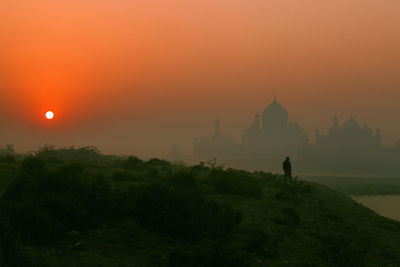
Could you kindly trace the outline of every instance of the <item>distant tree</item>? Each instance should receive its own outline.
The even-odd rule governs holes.
[[[46,169],[46,166],[42,159],[38,159],[40,158],[30,156],[30,157],[25,158],[22,163],[22,171],[25,173],[36,176],[44,173]]]
[[[143,168],[144,162],[139,158],[135,156],[129,156],[125,161],[123,164],[124,168],[129,169],[138,170]]]
[[[157,158],[153,158],[149,160],[144,164],[148,165],[159,166],[170,166],[171,164],[171,163],[165,160],[164,160]]]
[[[215,157],[211,160],[210,160],[205,164],[209,165],[211,169],[223,169],[225,165],[226,164],[219,165],[218,167],[217,162],[217,158]],[[203,163],[202,161],[201,163]]]
[[[7,144],[6,147],[7,152],[10,154],[14,154],[15,152],[14,145],[12,144]]]

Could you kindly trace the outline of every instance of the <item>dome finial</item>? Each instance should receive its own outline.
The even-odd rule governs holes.
[[[277,97],[275,92],[274,95],[274,102],[277,102]]]

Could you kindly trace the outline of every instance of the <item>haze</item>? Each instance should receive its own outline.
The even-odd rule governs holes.
[[[104,1],[84,0],[78,1],[2,0],[0,4],[0,121],[2,128],[0,144],[13,143],[18,151],[30,151],[46,143],[58,145],[96,145],[105,153],[126,153],[144,155],[163,155],[176,143],[187,153],[191,153],[194,138],[212,132],[215,117],[221,120],[221,131],[240,139],[240,135],[256,114],[272,101],[274,93],[289,112],[291,120],[297,120],[312,136],[316,127],[326,132],[335,114],[342,121],[351,114],[372,127],[381,129],[384,145],[393,145],[400,136],[400,127],[398,123],[400,90],[400,15],[400,2],[395,0],[284,1],[246,0],[196,1]],[[52,122],[45,121],[44,115],[47,110],[54,110],[56,117]]]

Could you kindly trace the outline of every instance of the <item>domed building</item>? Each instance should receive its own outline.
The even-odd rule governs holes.
[[[281,171],[283,159],[287,156],[291,158],[295,169],[298,173],[335,174],[357,174],[400,173],[399,159],[400,140],[394,148],[382,147],[380,130],[373,131],[367,124],[361,124],[352,116],[342,123],[335,117],[331,126],[325,134],[316,129],[315,134],[315,143],[309,143],[307,134],[298,123],[290,121],[288,111],[274,98],[272,102],[259,113],[255,114],[254,120],[242,135],[242,142],[236,142],[231,137],[221,134],[219,120],[215,121],[215,129],[213,134],[202,138],[194,142],[194,162],[202,161],[206,162],[216,157],[220,163],[235,167],[256,170]]]
[[[290,156],[296,156],[299,146],[309,143],[308,142],[307,134],[303,130],[297,122],[289,122],[289,118],[287,110],[279,103],[277,101],[275,97],[272,103],[265,108],[262,113],[261,120],[259,114],[256,114],[254,122],[251,125],[245,132],[242,137],[243,151],[245,155],[266,158],[274,161],[276,160],[281,161],[283,157]]]
[[[337,117],[334,117],[332,125],[327,134],[323,134],[317,129],[315,135],[315,144],[310,145],[307,149],[300,151],[300,157],[301,161],[299,164],[304,170],[325,173],[344,173],[348,174],[357,173],[365,173],[372,174],[378,170],[381,171],[382,166],[385,166],[387,157],[381,143],[381,135],[379,130],[374,134],[371,128],[365,124],[362,127],[352,115],[340,126]]]
[[[307,134],[297,122],[290,122],[287,110],[275,99],[260,113],[255,114],[254,120],[242,135],[242,142],[236,142],[230,137],[223,134],[220,129],[219,120],[216,120],[214,134],[195,140],[193,162],[207,162],[216,157],[219,163],[238,168],[243,168],[255,170],[281,171],[283,159],[287,156],[291,157],[294,169],[299,173],[334,174],[363,174],[400,173],[400,139],[394,148],[382,147],[380,130],[373,131],[367,124],[361,124],[352,116],[342,123],[335,117],[331,126],[327,132],[323,133],[316,129],[315,134],[315,143],[309,143]]]
[[[322,148],[327,147],[336,148],[334,149],[348,148],[353,150],[360,151],[367,149],[377,149],[381,147],[381,138],[379,129],[377,130],[375,136],[372,132],[372,129],[365,124],[362,126],[351,116],[344,122],[342,127],[338,122],[337,117],[334,117],[332,126],[329,130],[329,133],[325,135],[321,135],[317,128],[316,135],[316,146]]]
[[[295,157],[300,146],[308,143],[307,135],[297,122],[290,122],[287,110],[275,99],[262,111],[261,116],[257,113],[254,120],[246,131],[242,134],[242,143],[237,143],[231,138],[221,134],[218,120],[216,121],[214,134],[210,136],[205,136],[194,142],[194,155],[197,160],[208,160],[214,157],[220,158],[223,162],[233,166],[258,169],[280,170],[282,161],[286,156]]]
[[[282,130],[286,128],[288,123],[288,113],[286,109],[276,101],[276,97],[275,97],[273,102],[263,110],[262,115],[262,128],[266,130],[274,131],[278,131]]]
[[[216,119],[215,124],[215,128],[214,133],[210,136],[203,136],[200,140],[196,139],[194,142],[194,154],[197,159],[202,160],[208,160],[214,157],[224,157],[224,158],[232,156],[235,152],[234,148],[236,144],[232,137],[223,135],[220,130],[220,123],[219,119]]]

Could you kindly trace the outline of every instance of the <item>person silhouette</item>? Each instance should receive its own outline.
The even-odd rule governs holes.
[[[283,167],[285,179],[291,179],[292,177],[292,169],[290,159],[289,157],[286,157],[286,159],[283,163]]]

